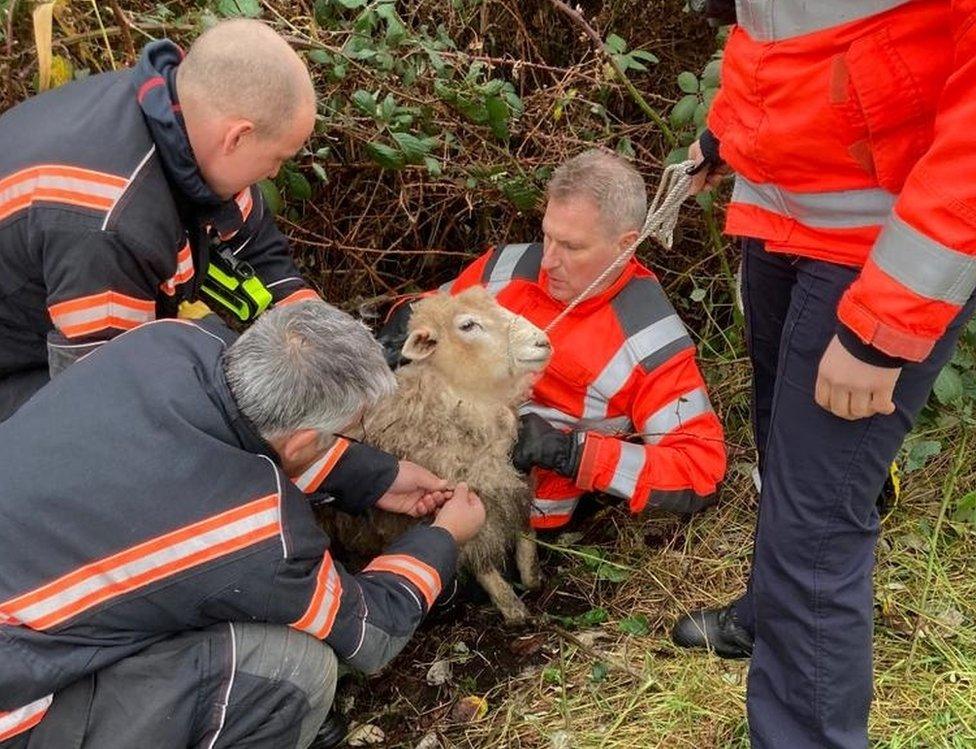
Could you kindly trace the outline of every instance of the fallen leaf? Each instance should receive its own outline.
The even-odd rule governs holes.
[[[435,733],[432,732],[425,735],[415,747],[414,749],[441,749],[441,745],[440,741]]]
[[[546,635],[541,633],[515,638],[509,645],[509,650],[515,655],[521,658],[525,658],[532,655],[540,650],[547,640]]]
[[[488,703],[483,697],[472,695],[460,700],[454,707],[451,712],[451,717],[453,721],[460,723],[472,723],[482,719],[487,715],[488,709]]]

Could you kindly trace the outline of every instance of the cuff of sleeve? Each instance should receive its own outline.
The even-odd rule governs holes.
[[[331,495],[335,498],[334,506],[349,514],[359,514],[372,507],[381,496],[386,493],[396,478],[399,470],[399,461],[393,456],[385,452],[359,442],[350,442],[340,459],[316,489]]]
[[[889,355],[864,342],[852,331],[843,324],[838,322],[836,329],[836,333],[841,344],[850,354],[859,360],[873,366],[889,368],[901,368],[907,363],[906,359]]]
[[[601,438],[593,433],[588,433],[585,438],[581,459],[575,482],[577,487],[585,491],[592,491],[595,487],[597,467]]]
[[[931,352],[936,342],[934,338],[925,337],[898,329],[882,322],[870,311],[852,297],[852,289],[848,289],[843,296],[837,309],[837,317],[840,323],[854,334],[858,340],[888,356],[914,362],[923,361]]]
[[[451,534],[444,529],[436,526],[419,525],[412,528],[394,541],[381,556],[372,561],[365,570],[390,572],[405,578],[417,588],[426,603],[425,610],[429,610],[443,589],[454,581],[458,557],[458,546]]]

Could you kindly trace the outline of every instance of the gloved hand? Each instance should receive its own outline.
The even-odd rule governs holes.
[[[529,413],[520,419],[518,438],[513,454],[513,464],[521,472],[527,473],[535,466],[551,470],[566,477],[575,479],[580,465],[586,433],[576,431],[565,432],[551,425],[542,417],[534,413]]]

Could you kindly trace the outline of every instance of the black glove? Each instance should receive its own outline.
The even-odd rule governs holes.
[[[535,466],[551,470],[566,477],[575,479],[581,462],[585,433],[576,431],[565,432],[551,425],[542,417],[534,413],[530,413],[520,418],[518,438],[513,454],[512,462],[519,471],[527,473]]]
[[[402,348],[408,336],[408,327],[412,312],[411,302],[406,302],[399,305],[390,316],[377,335],[377,339],[383,349],[385,359],[389,367],[394,370],[408,361],[401,354]]]
[[[708,20],[710,25],[715,26],[721,26],[737,23],[736,5],[735,0],[691,0],[690,6],[695,12],[702,13]]]
[[[699,137],[699,145],[702,152],[703,160],[698,164],[687,171],[688,175],[694,175],[704,170],[707,176],[719,168],[725,163],[719,154],[720,142],[716,136],[708,129],[705,129]]]

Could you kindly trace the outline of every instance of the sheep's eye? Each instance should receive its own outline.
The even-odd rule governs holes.
[[[477,321],[473,320],[467,320],[459,326],[461,331],[465,332],[469,332],[475,329],[482,329],[482,327]]]

